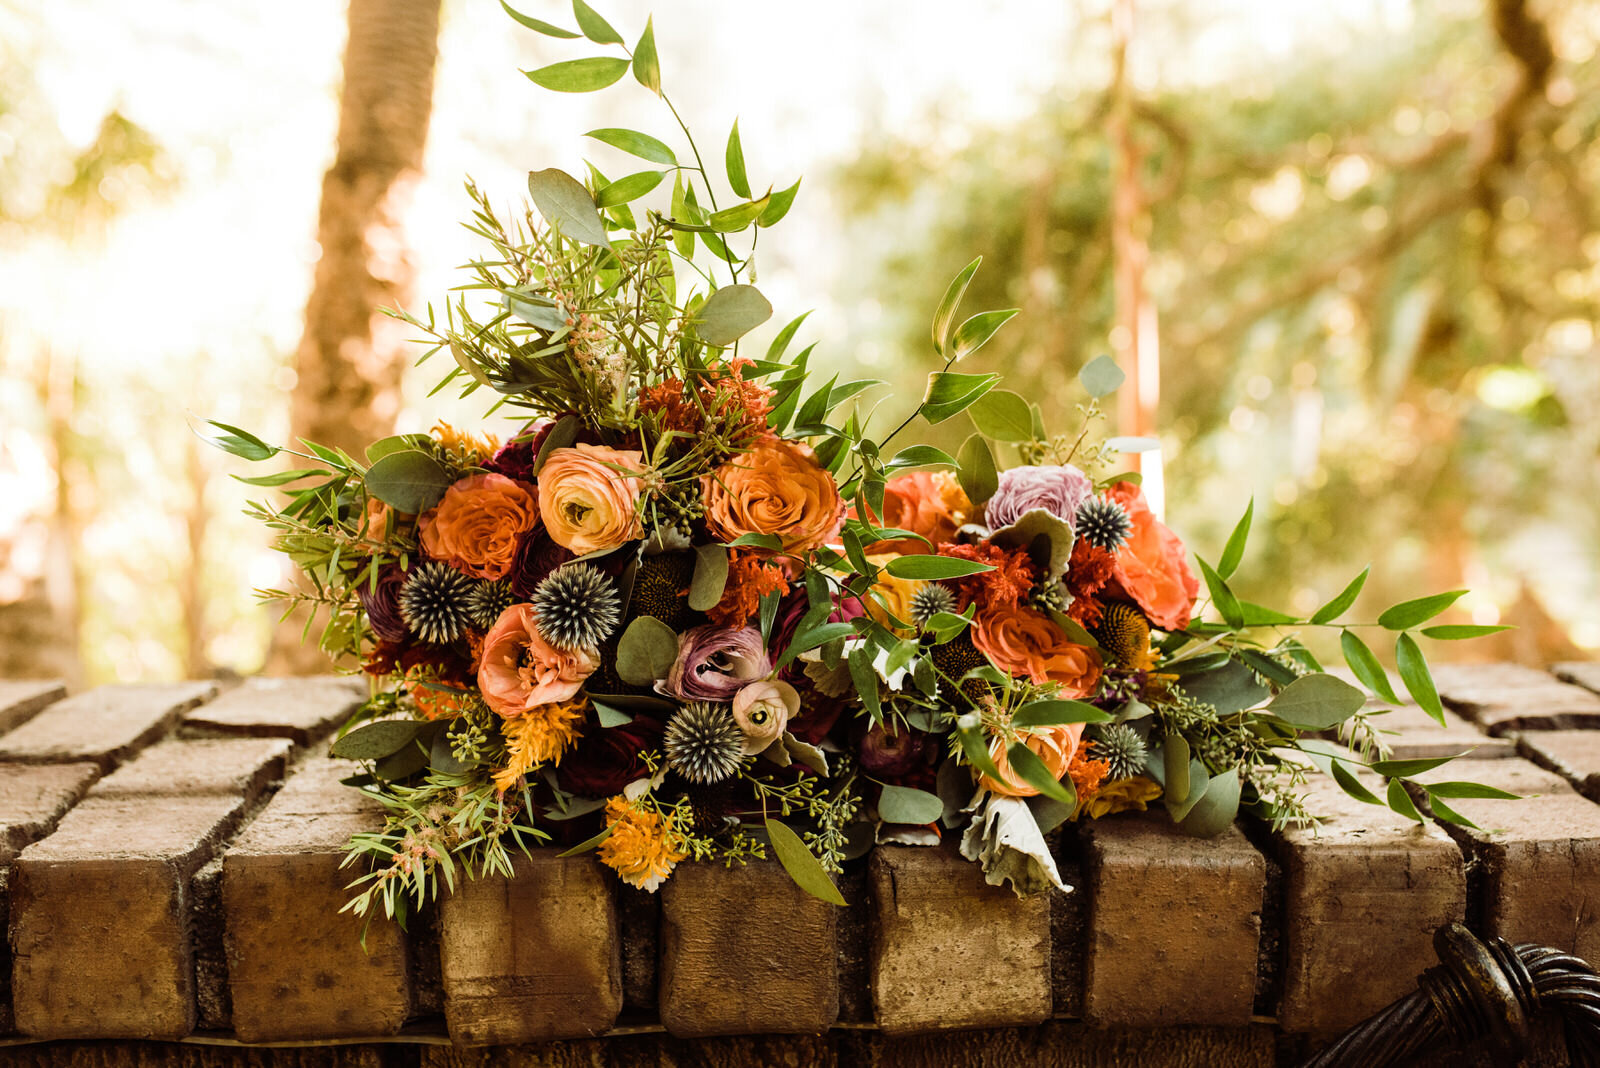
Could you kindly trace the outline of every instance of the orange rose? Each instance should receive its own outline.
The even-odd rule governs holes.
[[[434,508],[423,514],[419,522],[422,546],[427,555],[481,579],[501,579],[509,572],[522,534],[538,524],[537,502],[528,488],[502,475],[489,473],[465,477],[451,486]]]
[[[1021,735],[1020,739],[1025,746],[1041,759],[1051,775],[1058,780],[1066,773],[1077,750],[1083,729],[1083,724],[1071,724],[1038,729]],[[1005,797],[1024,797],[1038,794],[1039,790],[1015,774],[1010,767],[1004,739],[998,735],[991,739],[990,756],[1004,781],[998,782],[986,775],[980,778],[980,784],[996,794]]]
[[[1053,620],[1037,611],[1019,606],[1016,610],[997,607],[977,613],[972,630],[974,644],[1000,668],[1015,676],[1027,678],[1036,684],[1052,681],[1060,684],[1066,697],[1081,698],[1091,694],[1100,677],[1100,659],[1093,649],[1070,642]]]
[[[1199,585],[1187,562],[1185,547],[1179,538],[1152,514],[1140,488],[1124,481],[1114,486],[1107,495],[1123,505],[1133,526],[1130,536],[1116,552],[1112,583],[1137,604],[1155,626],[1164,630],[1178,630],[1188,626]]]
[[[838,532],[844,517],[844,506],[832,475],[819,463],[809,446],[768,435],[757,442],[750,452],[732,458],[704,479],[702,488],[707,524],[713,535],[728,541],[750,533],[777,535],[785,551],[801,552],[821,546]]]
[[[955,475],[947,471],[915,471],[891,478],[886,485],[881,526],[911,531],[924,537],[935,546],[953,541],[957,530],[965,521],[972,506]],[[903,538],[875,543],[868,548],[872,552],[905,554],[930,553],[932,549],[913,539]]]
[[[360,532],[360,542],[363,547],[378,548],[389,536],[395,524],[395,517],[389,505],[375,497],[368,496]]]
[[[599,665],[595,651],[582,649],[562,650],[549,644],[538,632],[534,607],[529,604],[516,604],[507,609],[485,636],[478,674],[478,683],[484,699],[493,711],[504,717],[515,717],[541,705],[564,701],[573,697]]]
[[[637,450],[622,450],[580,443],[573,447],[551,450],[538,476],[540,514],[552,541],[578,555],[614,548],[644,535],[643,526],[637,512],[637,502],[643,487],[640,478],[622,472],[642,470],[643,453]]]

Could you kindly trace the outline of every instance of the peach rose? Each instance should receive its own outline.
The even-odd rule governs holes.
[[[972,630],[974,644],[1003,670],[1038,684],[1048,681],[1060,683],[1064,697],[1081,698],[1091,694],[1100,677],[1100,659],[1094,650],[1071,642],[1053,620],[1039,612],[1019,606],[1015,609],[994,608],[977,613]]]
[[[395,524],[395,516],[389,505],[375,497],[368,496],[360,530],[361,543],[364,547],[377,548],[388,538]]]
[[[1041,759],[1051,775],[1058,780],[1066,773],[1079,744],[1083,728],[1081,723],[1036,729],[1019,737],[1022,743]],[[998,782],[986,775],[980,778],[980,784],[999,796],[1008,797],[1024,797],[1038,794],[1039,790],[1014,773],[1010,767],[1004,739],[998,735],[991,739],[990,756],[1004,781]]]
[[[924,585],[924,581],[901,578],[891,575],[884,569],[890,561],[897,558],[900,553],[871,555],[867,557],[869,562],[880,568],[877,580],[862,599],[868,615],[896,633],[908,634],[907,629],[894,623],[895,618],[908,624],[912,621],[911,602],[916,591]]]
[[[493,711],[505,717],[516,717],[535,707],[572,698],[599,665],[596,653],[587,649],[562,650],[550,645],[538,632],[534,607],[529,604],[515,604],[506,610],[485,636],[478,674],[478,683],[484,699]]]
[[[750,533],[777,535],[787,552],[801,552],[821,546],[838,532],[844,518],[844,505],[832,475],[820,465],[809,446],[768,435],[759,440],[750,452],[732,458],[703,480],[703,497],[708,527],[714,536],[728,541]]]
[[[540,515],[551,538],[559,545],[580,556],[597,550],[612,549],[644,535],[643,524],[637,513],[637,502],[642,490],[642,479],[622,472],[641,470],[643,452],[578,443],[573,447],[551,450],[538,476]]]
[[[453,484],[434,508],[423,514],[419,521],[422,547],[428,556],[482,579],[501,579],[510,571],[521,535],[539,523],[535,495],[523,485],[501,475],[489,473],[466,477]]]
[[[972,506],[954,473],[947,471],[913,471],[887,480],[880,526],[911,531],[924,537],[935,546],[953,541],[960,526],[965,523]],[[878,542],[869,546],[869,551],[878,553],[925,554],[933,550],[914,539],[903,538]]]
[[[1188,625],[1200,584],[1187,563],[1185,547],[1179,538],[1152,514],[1140,488],[1126,482],[1116,484],[1107,495],[1123,505],[1133,526],[1130,536],[1116,552],[1111,582],[1137,604],[1156,627],[1165,630],[1180,630]]]

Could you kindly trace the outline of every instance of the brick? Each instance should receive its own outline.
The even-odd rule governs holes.
[[[176,1039],[189,1033],[195,1025],[194,986],[187,897],[189,879],[235,822],[242,808],[241,799],[223,796],[158,798],[107,797],[86,799],[63,818],[54,834],[24,850],[16,862],[12,900],[13,990],[16,1025],[22,1033],[45,1038],[102,1037]]]
[[[1432,672],[1443,701],[1496,736],[1520,730],[1583,729],[1600,727],[1600,695],[1559,681],[1545,672],[1510,663],[1438,665]]]
[[[261,795],[269,784],[282,777],[291,745],[286,739],[223,739],[171,740],[153,746],[92,786],[89,796],[149,796],[222,794],[253,800]]]
[[[336,780],[358,770],[355,764],[318,758],[297,771],[223,857],[223,903],[226,916],[225,938],[235,1034],[244,1042],[259,1042],[383,1035],[397,1033],[406,1018],[410,998],[404,937],[396,924],[378,915],[367,930],[365,952],[360,943],[363,920],[340,910],[351,895],[346,886],[360,874],[360,868],[339,869],[350,834],[382,826],[381,807]]]
[[[1528,760],[1561,776],[1592,801],[1600,801],[1600,731],[1580,731],[1525,732],[1517,737],[1518,750]]]
[[[1557,677],[1566,682],[1581,686],[1591,691],[1600,693],[1600,661],[1569,661],[1556,664],[1552,670]]]
[[[1447,835],[1431,824],[1416,824],[1382,807],[1365,804],[1347,796],[1332,780],[1316,775],[1308,785],[1308,807],[1324,819],[1319,827],[1288,829],[1277,836],[1285,877],[1285,952],[1279,1021],[1290,1032],[1329,1032],[1350,1026],[1412,990],[1421,965],[1434,959],[1431,935],[1440,924],[1464,918],[1466,907],[1465,873],[1461,851]]]
[[[1387,704],[1389,711],[1373,719],[1374,725],[1382,731],[1395,759],[1423,759],[1437,757],[1452,757],[1468,752],[1475,759],[1510,757],[1516,756],[1516,745],[1512,739],[1488,735],[1453,711],[1445,710],[1445,725],[1441,725],[1414,703]]]
[[[25,846],[49,833],[60,819],[80,799],[100,772],[96,765],[87,763],[51,765],[0,764],[0,868],[10,862]]]
[[[260,737],[283,737],[303,747],[343,723],[368,694],[368,686],[359,678],[330,676],[303,678],[252,678],[184,717],[188,727],[210,732]]]
[[[1100,1027],[1154,1027],[1184,1025],[1246,1025],[1253,1013],[1266,863],[1236,827],[1209,841],[1184,836],[1164,814],[1096,821],[1087,828],[1089,919],[1084,1018]]]
[[[774,1033],[812,1033],[827,1030],[837,1019],[839,994],[836,958],[837,908],[802,892],[775,860],[765,860],[730,869],[710,863],[681,863],[661,890],[662,910],[659,1015],[668,1032],[681,1037]]]
[[[561,859],[553,848],[514,857],[514,875],[458,880],[454,892],[440,899],[440,951],[447,1027],[453,1040],[465,1046],[539,1041],[597,1035],[611,1028],[623,1004],[618,918],[606,868],[593,856]]]
[[[0,734],[7,732],[30,719],[46,706],[64,697],[66,692],[64,684],[58,681],[42,680],[14,680],[0,679]]]
[[[216,694],[216,685],[204,682],[104,686],[53,704],[24,724],[0,738],[0,759],[34,763],[63,763],[91,760],[107,770],[173,730],[183,712]]]
[[[1554,946],[1590,960],[1600,959],[1600,808],[1574,791],[1561,777],[1522,760],[1454,763],[1423,777],[1425,781],[1470,780],[1520,794],[1520,800],[1450,799],[1447,804],[1483,829],[1449,828],[1470,846],[1484,870],[1485,919],[1489,932],[1517,943],[1530,942]]]
[[[874,850],[869,863],[875,924],[872,964],[872,984],[875,1015],[881,1029],[892,1034],[934,1030],[1036,1024],[1052,1012],[1050,899],[1045,893],[1020,899],[1008,888],[987,885],[979,866],[960,857],[951,842],[937,847],[884,846]]]

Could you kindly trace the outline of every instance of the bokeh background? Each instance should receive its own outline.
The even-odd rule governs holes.
[[[1582,0],[819,0],[803,4],[678,0],[654,10],[665,87],[713,157],[737,116],[755,185],[805,180],[793,213],[761,243],[760,284],[778,310],[766,333],[808,308],[815,367],[890,379],[896,405],[912,404],[933,361],[925,326],[947,279],[981,253],[971,306],[1023,309],[968,370],[1004,370],[1010,389],[1050,400],[1065,428],[1081,400],[1074,372],[1102,351],[1139,364],[1144,409],[1121,412],[1121,429],[1154,423],[1168,522],[1209,558],[1253,495],[1258,533],[1234,586],[1252,601],[1308,612],[1371,562],[1365,606],[1467,585],[1452,619],[1519,628],[1429,655],[1543,661],[1600,654],[1600,146],[1600,4]],[[622,125],[668,137],[671,116],[632,81],[593,96],[556,96],[534,87],[519,71],[597,50],[522,30],[491,0],[214,0],[0,0],[0,675],[65,675],[79,683],[253,672],[267,663],[276,619],[250,592],[282,577],[263,531],[244,518],[246,464],[207,448],[191,428],[213,417],[282,441],[304,426],[424,428],[481,419],[479,407],[428,393],[438,376],[372,306],[439,303],[474,253],[461,181],[468,175],[508,208],[521,202],[528,169],[633,169],[583,131]],[[646,0],[596,4],[631,42],[652,10]],[[528,15],[572,25],[562,0],[519,0]]]

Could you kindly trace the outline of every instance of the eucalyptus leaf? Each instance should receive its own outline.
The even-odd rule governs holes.
[[[595,710],[598,722],[602,728],[611,728],[625,725],[633,721],[632,715],[597,698],[591,696],[590,701]]]
[[[1326,674],[1309,674],[1298,678],[1287,686],[1268,703],[1267,709],[1271,714],[1297,727],[1309,730],[1326,730],[1345,721],[1365,704],[1366,696],[1361,690],[1334,676]]]
[[[381,720],[360,726],[336,740],[329,749],[329,755],[340,759],[376,760],[396,752],[416,738],[423,723],[415,720]]]
[[[557,450],[570,447],[576,440],[582,424],[576,415],[568,413],[559,418],[545,437],[536,456],[533,470],[536,475],[541,471],[550,454]]]
[[[529,174],[529,191],[535,205],[547,222],[569,239],[610,248],[608,233],[588,190],[573,177],[555,167]]]
[[[944,811],[944,802],[936,795],[922,790],[892,785],[884,785],[877,806],[880,818],[887,823],[918,825],[930,824],[939,820]]]
[[[366,491],[403,514],[419,514],[433,507],[442,497],[454,480],[439,461],[425,451],[408,449],[390,453],[382,457],[369,468],[365,478]]]
[[[396,782],[407,778],[428,767],[430,751],[413,741],[408,743],[397,751],[380,759],[374,764],[373,772],[378,778],[388,782]]]
[[[845,906],[846,902],[815,856],[796,833],[786,825],[769,817],[764,820],[767,833],[779,861],[797,885],[813,897],[836,906]]]
[[[968,413],[979,431],[991,438],[1011,442],[1031,440],[1033,436],[1032,411],[1027,402],[1021,395],[1008,390],[994,389],[982,396],[968,409]]]
[[[1204,764],[1197,758],[1191,757],[1187,770],[1188,780],[1187,795],[1180,801],[1174,801],[1169,793],[1165,802],[1169,814],[1174,821],[1180,824],[1203,798],[1209,789],[1210,779]]]
[[[998,488],[998,474],[997,465],[991,449],[981,434],[974,434],[968,438],[958,451],[957,477],[962,489],[974,506],[980,507],[991,498]]]
[[[441,730],[435,736],[431,745],[428,764],[436,772],[447,774],[461,774],[471,770],[477,762],[463,761],[456,757],[451,741],[451,736],[449,730]]]
[[[698,336],[708,344],[718,347],[727,347],[751,330],[765,322],[772,315],[772,307],[765,297],[753,286],[740,284],[718,288],[695,313],[694,325]]]
[[[1096,357],[1081,369],[1078,376],[1079,380],[1091,397],[1097,399],[1111,394],[1122,385],[1126,377],[1125,373],[1111,356],[1103,354]]]
[[[720,601],[725,591],[728,572],[728,551],[721,544],[712,543],[695,546],[696,560],[688,596],[688,605],[690,609],[701,612],[708,611]]]
[[[633,685],[649,685],[658,680],[666,678],[677,657],[678,649],[678,636],[667,624],[651,616],[639,616],[629,624],[618,643],[616,658],[616,667],[619,677]]]
[[[1164,784],[1166,797],[1169,802],[1181,802],[1187,799],[1190,792],[1190,780],[1188,772],[1191,757],[1189,744],[1185,738],[1180,735],[1166,735],[1162,742],[1163,762],[1165,773]]]
[[[1187,835],[1205,838],[1215,837],[1225,832],[1233,823],[1239,808],[1241,785],[1237,769],[1229,769],[1221,774],[1211,777],[1203,794],[1189,809],[1188,813],[1177,822],[1180,830]]]

